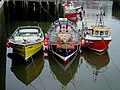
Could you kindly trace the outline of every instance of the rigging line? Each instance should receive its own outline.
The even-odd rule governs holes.
[[[102,73],[104,77],[104,78],[106,81],[110,89],[111,90],[113,90],[108,80],[105,76],[104,73]]]
[[[32,61],[36,71],[38,74],[38,71],[35,64],[33,59],[31,55],[31,57]],[[41,83],[44,89],[45,90],[44,84],[43,84],[41,79],[40,76],[38,76]]]

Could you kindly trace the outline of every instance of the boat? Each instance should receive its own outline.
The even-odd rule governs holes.
[[[110,61],[110,59],[108,51],[106,49],[105,51],[101,53],[97,53],[96,51],[91,51],[93,50],[85,49],[87,50],[83,50],[83,52],[81,56],[82,60],[86,61],[86,67],[89,68],[87,69],[91,71],[93,75],[93,79],[96,80],[97,80],[98,75],[101,73],[105,72],[108,68],[109,67],[107,67]]]
[[[66,64],[68,63],[70,58],[81,49],[79,37],[79,33],[76,32],[77,29],[75,24],[67,19],[68,18],[59,18],[59,20],[57,20],[51,24],[51,25],[48,31],[48,43],[49,51],[50,51],[61,59],[62,63],[63,61],[65,65]]]
[[[70,62],[67,64],[63,64],[59,61],[58,60],[57,56],[56,58],[55,55],[53,53],[49,53],[49,62],[50,68],[54,77],[55,77],[55,80],[59,81],[62,85],[62,90],[63,88],[63,87],[67,87],[68,84],[71,83],[75,76],[77,72],[77,70],[79,66],[79,59],[80,55],[79,54],[75,57],[70,59],[72,59],[71,62]]]
[[[42,49],[43,45],[44,36],[43,32],[39,26],[20,26],[22,27],[18,27],[10,37],[7,43],[8,48],[9,47],[12,47],[13,48],[13,52],[14,51],[20,55],[24,58],[27,63],[28,59],[29,58],[41,49]]]
[[[27,62],[22,63],[24,62],[21,62],[25,60],[21,57],[19,57],[21,56],[15,53],[15,52],[8,55],[12,60],[11,68],[10,68],[13,73],[17,78],[19,80],[24,84],[27,86],[33,82],[38,76],[39,78],[39,74],[40,75],[42,71],[44,66],[43,53],[42,54],[39,50],[32,58],[29,58],[29,62],[25,63]]]
[[[74,22],[76,22],[77,21],[79,12],[81,12],[82,7],[80,6],[75,7],[74,3],[72,2],[74,1],[69,1],[67,0],[63,6],[66,6],[63,8],[65,8],[64,12],[65,10],[64,14],[65,12],[65,18],[67,18]]]
[[[95,25],[91,25],[91,27],[90,28],[86,26],[86,25],[83,21],[82,23],[82,27],[81,38],[85,39],[81,42],[84,42],[84,45],[81,45],[87,47],[98,52],[101,52],[107,49],[110,42],[112,40],[111,35],[110,28],[108,28],[108,27],[104,25],[104,14],[100,9],[100,13],[98,14],[97,15],[97,19]]]

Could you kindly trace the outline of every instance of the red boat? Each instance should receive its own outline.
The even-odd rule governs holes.
[[[111,35],[110,28],[108,28],[108,27],[104,25],[103,18],[104,15],[101,11],[100,14],[97,15],[97,20],[95,25],[92,25],[90,29],[86,28],[86,27],[83,22],[82,38],[84,38],[83,43],[84,41],[84,45],[83,46],[87,47],[93,50],[100,52],[105,51],[103,50],[107,49],[108,46],[110,41],[111,41]]]
[[[75,7],[73,2],[71,1],[72,2],[67,1],[65,4],[65,17],[73,21],[74,22],[78,21],[77,20],[77,17],[80,10],[81,10],[81,6],[77,7]]]

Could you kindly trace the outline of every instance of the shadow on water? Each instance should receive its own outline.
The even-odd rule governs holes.
[[[6,45],[5,47],[6,41],[6,37],[5,24],[4,12],[4,8],[1,8],[0,11],[0,90],[5,90],[6,87],[5,86],[6,81],[5,83],[6,72]]]
[[[109,55],[107,50],[101,53],[97,53],[93,51],[89,50],[84,50],[80,58],[81,59],[86,61],[86,68],[87,68],[91,71],[93,75],[93,79],[96,80],[97,80],[97,75],[98,77],[99,73],[102,73],[107,70],[107,66],[110,61]]]
[[[26,61],[20,56],[14,52],[12,53],[8,53],[8,57],[11,58],[12,61],[11,70],[18,79],[27,86],[30,84],[31,84],[32,80],[33,82],[34,80],[35,79],[39,76],[42,71],[44,65],[43,54],[40,50],[39,52],[38,52],[30,58],[28,62],[27,63],[23,61]]]

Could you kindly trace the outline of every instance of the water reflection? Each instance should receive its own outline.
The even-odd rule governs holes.
[[[12,1],[7,1],[9,2],[5,1],[4,3],[5,13],[5,17],[6,21],[8,20],[12,21],[17,20],[24,20],[39,21],[53,21],[60,16],[60,11],[58,11],[62,8],[60,8],[60,4],[57,0],[56,2],[58,4],[55,4],[55,2],[51,1],[53,2],[49,2],[46,0],[47,1],[42,0],[34,1],[35,0],[31,1],[23,1],[25,0],[17,1],[18,0],[14,1],[10,0]],[[55,12],[50,11],[52,10]]]
[[[24,62],[25,63],[21,62],[25,60],[21,60],[24,59],[18,55],[14,52],[13,54],[9,53],[8,52],[8,57],[12,59],[12,65],[11,70],[18,79],[27,86],[28,85],[35,79],[39,76],[43,68],[44,64],[43,57],[43,52],[42,54],[41,51],[38,52],[30,58],[29,62],[26,63]]]
[[[114,4],[112,9],[113,13],[112,11],[112,16],[113,16],[118,19],[120,20],[120,16],[119,7],[116,7]]]
[[[6,72],[6,47],[5,46],[6,42],[6,38],[5,25],[4,11],[4,9],[2,8],[0,8],[0,90],[5,90],[6,87],[5,86],[6,81],[5,83]]]
[[[97,80],[97,77],[99,73],[103,73],[106,69],[107,71],[107,66],[110,61],[109,55],[107,50],[102,53],[97,53],[93,51],[88,50],[84,50],[86,51],[83,51],[83,56],[81,56],[81,60],[82,59],[86,61],[86,67],[90,70],[92,71],[94,81],[95,80]]]
[[[55,74],[56,79],[62,84],[62,88],[68,87],[67,86],[67,84],[73,81],[71,80],[74,79],[77,69],[79,65],[79,55],[72,58],[71,57],[72,60],[67,64],[66,65],[61,63],[62,62],[59,62],[58,58],[56,58],[52,53],[50,54],[49,55],[49,64],[51,69],[53,73],[53,77]]]

